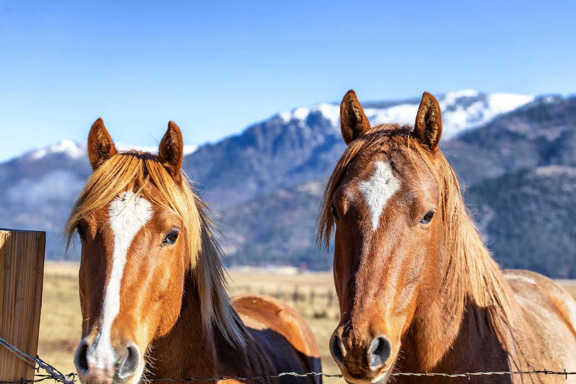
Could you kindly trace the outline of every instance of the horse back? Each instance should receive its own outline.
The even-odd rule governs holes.
[[[233,298],[232,303],[234,308],[237,312],[253,338],[265,349],[275,366],[277,372],[294,372],[299,373],[312,372],[321,372],[321,366],[318,348],[313,333],[302,317],[292,308],[274,298],[261,296],[247,296]],[[286,376],[282,378],[282,383],[302,383],[303,379]],[[321,383],[321,376],[310,376],[308,382]]]

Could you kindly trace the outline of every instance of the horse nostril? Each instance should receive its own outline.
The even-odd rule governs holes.
[[[340,364],[343,364],[343,357],[342,344],[340,339],[337,335],[333,335],[333,336],[330,341],[330,345],[329,345],[331,353],[336,362]]]
[[[389,341],[383,336],[379,336],[373,340],[370,346],[368,353],[368,358],[369,364],[371,369],[375,369],[380,367],[384,365],[388,359],[390,355],[391,351],[391,347]]]
[[[87,360],[88,348],[88,343],[84,340],[82,340],[76,350],[74,359],[74,363],[79,373],[82,374],[86,373],[89,369]]]
[[[123,380],[128,378],[133,375],[136,371],[138,367],[140,358],[140,353],[138,347],[133,343],[129,343],[126,349],[126,352],[123,358],[119,361],[118,366],[118,377]]]

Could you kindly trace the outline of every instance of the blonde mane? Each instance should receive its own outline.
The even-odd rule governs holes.
[[[190,269],[193,274],[198,287],[203,323],[206,331],[215,326],[232,345],[243,348],[245,344],[246,331],[236,313],[231,306],[226,289],[226,280],[221,261],[221,250],[214,237],[212,223],[208,215],[206,206],[196,194],[184,174],[181,185],[177,184],[155,155],[133,151],[116,154],[94,171],[81,192],[72,210],[65,227],[68,245],[76,231],[80,220],[95,211],[107,207],[116,196],[127,190],[134,191],[154,204],[170,211],[181,218],[187,243],[186,247],[190,262]]]
[[[466,209],[455,173],[444,156],[440,153],[433,157],[428,149],[424,148],[410,133],[410,128],[389,125],[372,128],[371,132],[350,143],[338,162],[329,180],[325,191],[318,224],[317,240],[328,247],[330,242],[332,231],[335,224],[331,206],[333,195],[345,176],[350,164],[362,153],[382,152],[391,146],[408,149],[405,154],[407,161],[422,160],[438,181],[441,203],[440,211],[444,229],[444,249],[448,258],[442,284],[449,300],[443,304],[446,313],[453,314],[457,318],[462,316],[468,303],[474,303],[479,307],[487,309],[494,330],[505,348],[516,348],[511,337],[511,327],[514,322],[511,299],[512,292],[501,271],[483,242]]]

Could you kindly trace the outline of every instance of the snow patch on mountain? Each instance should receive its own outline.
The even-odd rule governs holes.
[[[27,153],[24,157],[28,160],[39,160],[46,157],[46,156],[62,154],[71,159],[78,159],[87,156],[86,147],[71,140],[62,140],[53,145],[42,147]],[[137,146],[120,143],[117,147],[119,151],[123,152],[131,150],[135,150],[144,152],[157,153],[159,147],[155,146]],[[193,153],[198,147],[194,145],[184,145],[184,156]]]
[[[300,107],[296,108],[289,112],[278,113],[280,114],[276,115],[281,118],[284,123],[288,123],[294,120],[298,120],[305,121],[310,115],[318,113],[322,115],[326,119],[330,121],[333,126],[337,126],[339,121],[339,106],[332,104],[328,104],[324,103],[308,107]]]
[[[144,152],[152,153],[156,154],[158,151],[158,146],[136,146],[121,143],[117,145],[118,150],[122,152],[133,150]],[[183,150],[185,155],[191,154],[197,149],[197,145],[184,145]]]
[[[73,141],[69,140],[62,140],[55,144],[45,147],[40,148],[30,152],[27,154],[27,158],[31,160],[38,160],[43,158],[51,154],[64,154],[73,159],[77,159],[85,155],[85,149]]]
[[[366,115],[372,124],[395,123],[403,125],[413,125],[418,108],[418,104],[402,104],[383,109],[379,109],[369,108],[365,109]]]
[[[449,139],[466,130],[480,126],[490,121],[499,115],[512,111],[534,100],[534,96],[518,94],[498,93],[487,94],[474,90],[461,90],[447,93],[438,97],[443,116],[443,139]],[[413,126],[418,108],[418,103],[391,103],[391,105],[383,108],[365,108],[366,115],[372,124],[393,123]],[[334,104],[319,104],[313,106],[296,108],[289,112],[284,112],[274,116],[280,118],[285,124],[294,121],[305,121],[313,114],[321,114],[336,129],[339,124],[339,106]]]

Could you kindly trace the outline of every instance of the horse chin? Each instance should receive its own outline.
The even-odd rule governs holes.
[[[143,378],[145,368],[145,364],[141,363],[136,373],[131,377],[125,380],[114,381],[116,382],[113,384],[137,384],[146,381]]]
[[[79,374],[78,377],[80,383],[85,384],[137,384],[141,382],[143,378],[144,366],[142,366],[137,373],[133,376],[129,378],[120,378],[117,374],[108,376],[104,375],[93,375],[87,376]]]
[[[371,381],[372,384],[385,384],[388,380],[392,371],[393,367],[390,367],[382,374]]]
[[[372,379],[361,379],[348,377],[344,377],[345,381],[349,384],[385,384],[388,380],[393,369],[393,365],[387,369],[380,373]]]

